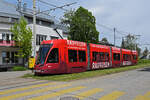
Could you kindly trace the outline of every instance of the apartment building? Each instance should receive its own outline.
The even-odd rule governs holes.
[[[14,24],[15,22],[19,21],[20,15],[20,13],[15,9],[17,9],[16,5],[11,4],[3,0],[0,0],[0,69],[3,68],[9,68],[14,66],[15,65],[20,65],[23,63],[23,59],[15,56],[18,52],[19,48],[17,48],[14,46],[13,35],[10,31],[10,29]],[[41,41],[46,40],[55,39],[59,39],[64,38],[62,39],[67,39],[67,32],[66,27],[62,26],[55,18],[49,15],[44,13],[41,13],[37,15],[36,24],[36,50],[38,50],[40,45]],[[27,21],[28,22],[28,26],[32,29],[33,25],[32,10],[30,9],[23,8],[23,15]]]

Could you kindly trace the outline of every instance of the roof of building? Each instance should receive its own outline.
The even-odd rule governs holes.
[[[0,0],[0,16],[9,17],[19,18],[19,14],[16,10],[16,6],[3,0]]]
[[[0,0],[0,16],[6,17],[19,18],[20,16],[20,14],[17,10],[17,6],[13,4],[9,3],[4,0]],[[56,18],[48,14],[44,13],[38,13],[37,15],[37,19],[41,19],[41,20],[54,23],[52,26],[49,26],[57,29],[60,29],[67,33],[68,31],[67,27],[63,25],[57,20],[55,19]],[[26,11],[23,12],[24,16],[32,17],[33,13],[31,12],[34,10],[26,8]]]
[[[20,14],[16,9],[17,9],[17,6],[13,4],[7,2],[3,0],[0,0],[0,16],[8,17],[19,18]],[[44,20],[45,21],[50,21],[55,23],[59,23],[54,17],[49,15],[45,13],[39,13],[38,15],[37,13],[37,18],[40,19]],[[30,16],[31,18],[33,14],[32,13],[32,9],[26,9],[26,11],[24,13],[25,16]]]

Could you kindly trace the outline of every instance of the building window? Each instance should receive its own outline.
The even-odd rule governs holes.
[[[11,58],[12,56],[11,61],[13,63],[15,63],[15,58],[14,60],[15,56],[15,53],[13,52],[11,52]]]
[[[6,34],[6,41],[9,42],[10,40],[10,34]]]
[[[18,59],[17,54],[19,53],[15,52],[11,52],[7,51],[8,52],[3,51],[2,54],[2,62],[5,63],[14,63],[12,64],[18,63]]]
[[[16,18],[11,18],[11,22],[14,23],[18,21],[18,19]]]
[[[84,51],[78,51],[79,57],[79,62],[85,62],[86,60],[86,52]]]
[[[2,40],[4,40],[8,42],[10,42],[11,39],[12,41],[13,34],[6,33],[2,33]]]
[[[7,34],[3,33],[2,34],[2,40],[6,40],[6,36],[5,35]]]
[[[50,36],[51,40],[56,39],[58,39],[58,37],[52,36]]]
[[[46,40],[47,36],[45,35],[37,35],[36,38],[36,45],[40,45],[43,40]]]
[[[58,48],[53,48],[50,53],[47,60],[47,63],[58,63],[59,61],[59,57]]]
[[[14,35],[12,33],[11,35],[11,41],[13,41],[13,39]]]
[[[31,17],[25,16],[26,20],[27,18],[28,24],[34,23],[33,22],[33,18]]]
[[[8,52],[2,52],[2,57],[3,63],[9,63],[10,59],[10,53]]]
[[[0,41],[2,41],[3,40],[2,35],[1,33],[0,35]]]
[[[51,24],[51,23],[46,21],[42,21],[42,25],[46,26],[50,26]]]
[[[68,50],[68,54],[69,62],[77,62],[77,50]]]

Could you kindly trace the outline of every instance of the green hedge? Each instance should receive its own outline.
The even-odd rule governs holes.
[[[145,64],[150,63],[150,60],[144,59],[140,59],[139,61],[138,59],[138,64]]]
[[[24,71],[28,69],[22,66],[14,66],[13,69],[13,71]]]

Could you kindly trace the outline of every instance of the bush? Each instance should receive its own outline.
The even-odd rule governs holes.
[[[14,66],[13,69],[13,71],[24,71],[28,69],[22,66]]]
[[[145,64],[150,63],[150,60],[144,59],[140,59],[139,61],[138,59],[138,64]]]

